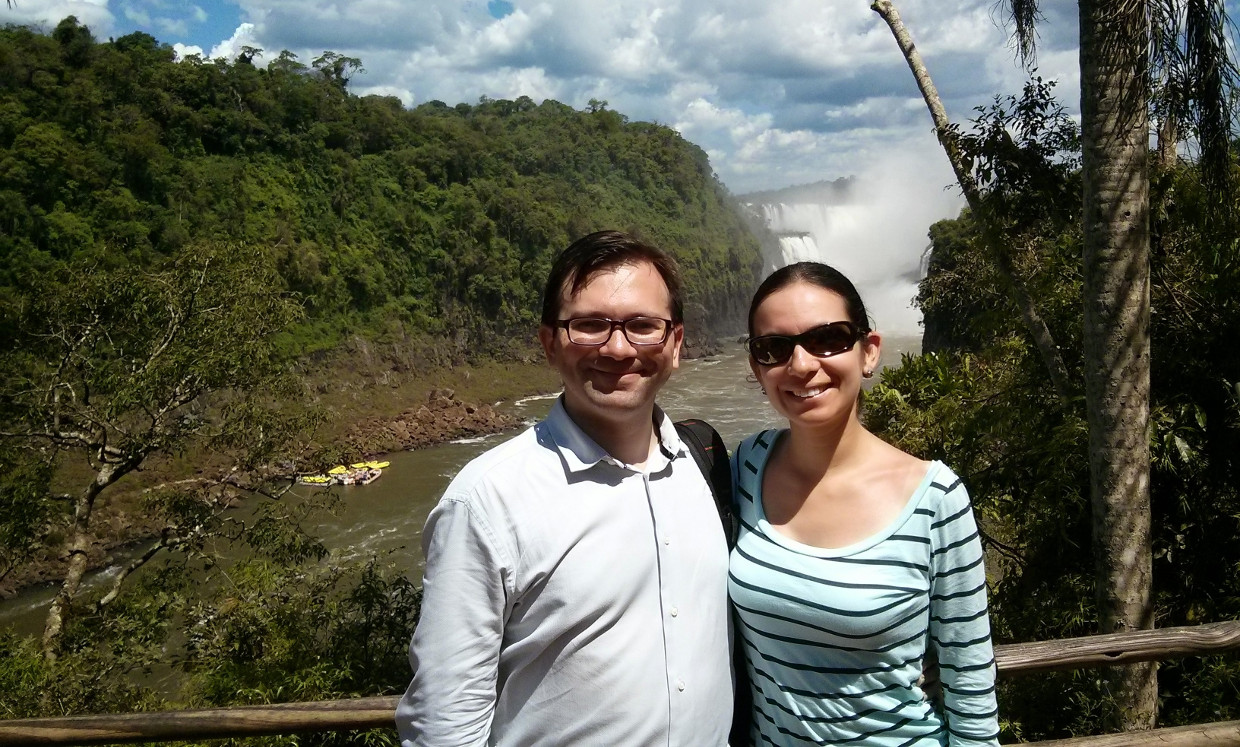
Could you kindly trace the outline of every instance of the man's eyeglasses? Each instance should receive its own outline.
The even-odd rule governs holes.
[[[847,321],[839,321],[822,325],[796,335],[765,335],[752,338],[747,341],[747,346],[752,357],[759,365],[772,366],[784,364],[790,359],[797,344],[816,357],[828,357],[848,351],[868,332]]]
[[[589,346],[600,346],[608,342],[615,330],[619,327],[630,344],[637,346],[659,345],[665,342],[672,327],[672,320],[654,317],[639,316],[623,320],[615,320],[607,318],[581,317],[558,321],[556,326],[567,330],[569,341],[575,344]]]

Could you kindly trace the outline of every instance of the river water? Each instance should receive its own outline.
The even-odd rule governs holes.
[[[375,553],[388,554],[416,581],[420,582],[422,560],[420,538],[425,518],[455,474],[473,457],[516,434],[512,431],[381,457],[391,462],[379,479],[370,485],[337,487],[341,498],[334,512],[306,522],[306,528],[317,535],[342,559]],[[673,419],[695,417],[713,424],[730,448],[753,431],[780,425],[781,419],[770,407],[751,374],[741,345],[730,345],[722,355],[683,362],[659,396],[659,403]],[[46,607],[55,591],[51,586],[28,590],[0,604],[0,627],[35,635],[41,628]],[[531,424],[544,416],[555,399],[555,394],[498,405],[514,412]],[[920,337],[889,337],[884,339],[882,366],[897,365],[903,352],[920,352]],[[90,574],[87,588],[103,586],[116,571],[115,567]],[[116,563],[125,563],[124,553],[117,553]]]

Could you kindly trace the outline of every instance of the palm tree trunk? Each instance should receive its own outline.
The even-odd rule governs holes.
[[[1147,0],[1079,0],[1084,219],[1084,361],[1099,622],[1102,633],[1152,628],[1149,474],[1150,317],[1149,252],[1150,247],[1148,157]],[[1118,725],[1125,729],[1153,728],[1157,715],[1156,665],[1139,664],[1115,669],[1112,685]]]
[[[1174,113],[1166,112],[1159,123],[1157,141],[1157,162],[1162,169],[1168,170],[1175,166],[1178,156],[1177,150],[1179,138],[1178,122]]]

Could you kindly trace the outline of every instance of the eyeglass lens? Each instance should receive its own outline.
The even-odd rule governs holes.
[[[605,318],[576,318],[567,320],[566,325],[570,341],[579,344],[605,344],[618,326],[621,330],[630,343],[640,345],[659,344],[667,338],[668,321],[660,318],[650,317],[634,317],[626,320],[613,320]]]
[[[812,355],[823,357],[839,354],[851,349],[860,336],[857,328],[849,322],[841,321],[819,326],[797,335],[768,335],[752,338],[748,343],[750,353],[760,365],[778,365],[785,362],[791,357],[795,347],[799,345]]]

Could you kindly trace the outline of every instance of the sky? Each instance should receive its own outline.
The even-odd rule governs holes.
[[[476,103],[480,97],[554,99],[581,110],[594,98],[630,118],[671,126],[707,152],[716,173],[734,195],[850,176],[877,176],[942,191],[952,176],[932,132],[930,118],[889,29],[865,0],[439,0],[20,0],[0,12],[6,22],[53,26],[73,14],[101,41],[142,30],[181,53],[233,58],[244,45],[264,49],[259,65],[289,49],[306,65],[327,50],[361,59],[365,71],[352,80],[353,93],[394,95],[410,106],[431,100]],[[995,97],[1019,92],[1026,74],[1017,62],[995,0],[895,0],[952,117],[961,122]],[[1078,95],[1075,2],[1043,0],[1038,74],[1059,82],[1059,95],[1075,110]]]

